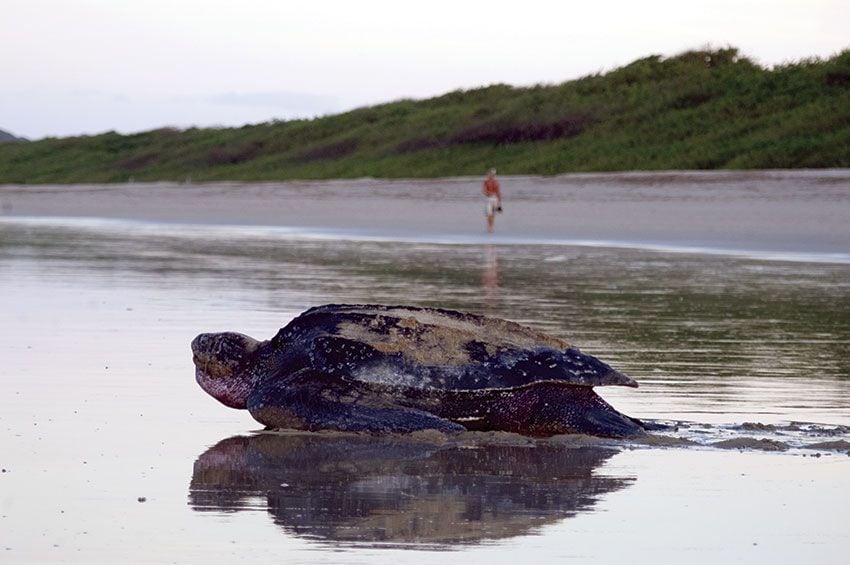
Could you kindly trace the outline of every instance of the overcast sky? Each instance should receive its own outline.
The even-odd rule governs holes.
[[[322,115],[406,97],[423,98],[460,88],[471,88],[499,82],[520,85],[556,83],[616,67],[651,54],[672,55],[691,48],[732,45],[765,66],[812,56],[828,57],[850,46],[850,7],[847,0],[516,0],[511,2],[466,0],[411,2],[395,0],[0,0],[0,128],[31,138],[111,131],[132,132],[167,126],[239,125],[271,120]]]

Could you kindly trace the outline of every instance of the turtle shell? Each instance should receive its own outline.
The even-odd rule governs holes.
[[[563,340],[511,321],[450,310],[404,306],[369,305],[326,305],[310,309],[290,322],[269,343],[266,366],[275,367],[274,374],[289,373],[308,367],[339,378],[390,386],[459,391],[510,389],[545,381],[584,386],[622,385],[636,387],[635,381],[594,357],[584,354]]]

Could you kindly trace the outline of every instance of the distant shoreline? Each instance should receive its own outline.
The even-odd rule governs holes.
[[[34,228],[62,228],[125,236],[136,234],[179,238],[184,237],[192,238],[203,237],[317,241],[336,241],[350,243],[381,243],[438,246],[474,245],[479,246],[529,246],[595,248],[619,249],[678,255],[694,255],[804,263],[850,264],[850,253],[808,251],[804,250],[788,251],[769,250],[746,247],[715,247],[647,241],[589,240],[520,237],[495,234],[443,234],[409,231],[405,232],[373,230],[342,230],[330,227],[316,227],[312,228],[253,225],[216,224],[73,217],[58,217],[0,216],[0,229],[4,224]]]
[[[753,252],[776,257],[813,254],[838,257],[850,254],[850,169],[804,171],[613,173],[572,174],[555,177],[501,177],[505,198],[505,213],[497,217],[495,237],[486,236],[479,178],[467,177],[427,180],[351,180],[246,183],[228,182],[193,184],[161,183],[53,185],[0,185],[0,218],[96,218],[147,222],[288,228],[293,232],[379,239],[451,243],[544,243],[619,246],[687,252],[727,252],[736,256]]]

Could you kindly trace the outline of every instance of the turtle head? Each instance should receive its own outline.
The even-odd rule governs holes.
[[[248,336],[233,332],[199,334],[192,342],[193,359],[196,369],[196,381],[206,392],[227,406],[239,409],[245,409],[248,395],[253,384],[253,378],[258,349],[262,343]]]

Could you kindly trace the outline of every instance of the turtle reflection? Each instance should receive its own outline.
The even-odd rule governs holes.
[[[195,462],[188,503],[197,511],[230,511],[267,509],[274,521],[290,534],[332,542],[404,545],[437,545],[466,544],[527,534],[534,529],[590,510],[603,495],[626,487],[635,479],[600,475],[594,472],[617,451],[598,447],[571,447],[557,444],[511,445],[500,444],[440,445],[396,437],[307,434],[260,434],[248,437],[237,436],[222,441],[201,455]]]

